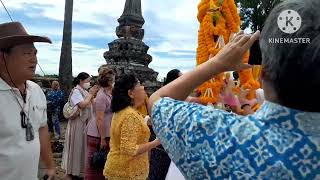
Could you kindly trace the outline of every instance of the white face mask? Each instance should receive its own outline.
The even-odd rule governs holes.
[[[92,86],[90,86],[90,82],[85,83],[83,85],[84,89],[88,89]]]

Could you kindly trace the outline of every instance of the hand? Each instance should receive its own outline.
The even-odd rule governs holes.
[[[48,169],[46,174],[48,175],[48,179],[46,180],[54,180],[55,179],[56,171],[53,167],[52,169]]]
[[[104,148],[108,145],[106,145],[106,140],[103,138],[101,138],[100,145],[100,149]]]
[[[240,90],[238,98],[241,105],[246,104],[248,104],[248,101],[246,97],[250,91],[251,90],[247,89],[240,88]]]
[[[239,97],[244,98],[247,96],[250,91],[249,89],[245,89],[242,87],[240,88]]]
[[[147,125],[151,125],[150,118],[151,117],[147,115],[146,117],[145,115],[144,121]]]
[[[99,89],[98,85],[94,85],[89,91],[90,94],[94,96],[95,96]]]
[[[161,144],[159,139],[157,138],[152,142],[154,143],[154,147],[156,147],[160,145]]]
[[[243,64],[243,55],[247,52],[254,42],[258,39],[260,35],[260,31],[255,32],[253,35],[244,34],[242,30],[241,32],[236,35],[214,58],[214,62],[220,65],[223,71],[237,71],[245,69],[252,67],[251,66],[247,64]]]

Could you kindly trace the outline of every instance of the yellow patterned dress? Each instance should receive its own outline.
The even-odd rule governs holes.
[[[111,127],[110,131],[110,151],[105,165],[104,172],[104,176],[110,180],[127,180],[131,179],[138,180],[146,180],[148,176],[149,170],[149,165],[148,154],[147,152],[141,155],[135,156],[134,155],[139,145],[147,143],[149,140],[150,135],[150,131],[143,118],[136,110],[129,106],[113,115]]]

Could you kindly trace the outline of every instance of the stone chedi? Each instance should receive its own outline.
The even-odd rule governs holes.
[[[131,73],[135,74],[138,78],[144,85],[146,90],[149,94],[153,92],[158,89],[162,85],[157,80],[158,73],[152,69],[147,66],[152,62],[152,57],[148,53],[149,46],[146,45],[142,40],[144,36],[144,29],[141,28],[145,22],[142,15],[141,6],[141,0],[126,0],[126,1],[123,13],[119,19],[118,18],[119,25],[116,29],[116,34],[119,38],[108,44],[109,50],[104,53],[104,57],[106,60],[108,66],[116,71],[117,75],[120,75],[124,73]]]

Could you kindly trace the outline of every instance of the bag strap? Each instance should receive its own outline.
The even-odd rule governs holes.
[[[71,97],[75,89],[79,90],[83,98],[85,97],[85,96],[82,91],[81,89],[74,87],[71,91],[68,98],[68,102],[70,103]]]
[[[83,98],[85,98],[85,96],[81,89],[80,89],[76,87],[73,89],[75,89],[79,90]]]
[[[70,93],[68,99],[68,103],[70,103],[70,100],[72,95],[75,88],[73,88]]]

